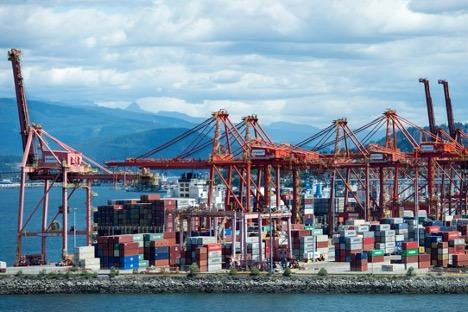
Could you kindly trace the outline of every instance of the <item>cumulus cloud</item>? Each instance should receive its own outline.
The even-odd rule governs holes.
[[[438,13],[461,12],[468,12],[468,5],[467,1],[463,0],[446,0],[442,1],[434,0],[411,0],[409,4],[410,10],[428,13]]]
[[[467,79],[468,51],[468,12],[464,1],[377,0],[321,1],[286,0],[270,1],[253,0],[179,1],[123,1],[29,0],[25,1],[3,1],[0,5],[0,51],[4,56],[9,47],[22,48],[25,81],[30,97],[49,98],[66,102],[71,98],[107,107],[124,108],[135,101],[141,108],[152,112],[173,110],[199,117],[208,117],[210,112],[225,108],[236,118],[256,112],[264,123],[279,121],[300,122],[322,127],[335,118],[346,117],[354,124],[361,124],[374,118],[390,107],[396,108],[401,114],[421,124],[426,124],[423,89],[416,79],[422,76],[431,79],[437,122],[444,122],[443,96],[436,80],[443,77],[450,82],[456,120],[467,122],[468,114],[462,105],[468,100],[464,92]],[[0,63],[0,92],[5,96],[14,96],[9,65],[6,60]]]

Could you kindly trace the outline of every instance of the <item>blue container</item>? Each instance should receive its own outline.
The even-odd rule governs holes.
[[[154,249],[154,253],[169,253],[169,247],[167,246],[163,246],[161,247],[155,247]]]
[[[109,266],[109,257],[101,257],[100,260],[100,266],[103,268],[108,268]]]
[[[427,248],[431,248],[433,242],[434,243],[443,241],[441,236],[432,235],[430,236],[426,236],[425,238],[425,242],[424,246]]]
[[[408,229],[408,224],[406,223],[402,223],[400,224],[392,224],[391,227],[394,231],[395,230]]]
[[[150,260],[164,260],[169,259],[169,253],[154,253],[156,254],[151,254],[150,256]]]
[[[128,256],[126,257],[122,257],[118,258],[119,260],[119,268],[124,269],[133,269],[138,268],[139,264],[139,260],[138,256]]]
[[[355,259],[358,260],[363,260],[368,259],[368,256],[366,252],[361,252],[363,253],[358,253],[355,255]]]
[[[227,236],[231,236],[232,234],[232,229],[225,229],[225,235]]]

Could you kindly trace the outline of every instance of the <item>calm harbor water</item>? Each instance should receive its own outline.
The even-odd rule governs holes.
[[[73,295],[11,296],[0,296],[0,311],[52,311],[65,310],[69,312],[80,311],[187,311],[195,312],[202,311],[240,311],[244,312],[251,311],[264,312],[279,311],[319,311],[323,312],[332,311],[377,311],[381,312],[390,311],[429,311],[452,312],[465,311],[468,304],[468,296],[460,295],[341,295],[312,295],[302,294],[292,295],[280,294],[263,295],[211,294],[207,295],[199,294],[176,294],[172,295]]]
[[[17,216],[19,196],[19,188],[0,188],[0,261],[7,261],[7,265],[12,265],[15,259],[16,229],[17,227]],[[75,214],[76,229],[84,229],[85,219],[85,211],[84,209],[85,197],[83,190],[78,190],[70,197],[69,208],[69,226],[73,225],[73,214]],[[129,198],[138,198],[140,194],[110,187],[95,187],[93,190],[97,196],[93,198],[92,203],[95,207],[106,203],[108,199]],[[25,204],[25,219],[32,212],[37,203],[42,197],[42,187],[26,188]],[[51,190],[49,202],[49,220],[54,217],[60,205],[61,191],[60,187],[55,187]],[[54,262],[59,260],[61,252],[61,238],[48,238],[49,249],[48,260]],[[41,247],[40,242],[40,238],[34,237],[24,239],[24,248],[27,253],[32,253],[39,252]],[[26,230],[33,231],[39,229],[41,222],[41,207],[31,220]],[[72,235],[69,239],[69,251],[73,252],[74,239]],[[84,241],[83,237],[77,236],[76,241],[77,246],[82,245]],[[61,215],[57,220],[62,224]]]

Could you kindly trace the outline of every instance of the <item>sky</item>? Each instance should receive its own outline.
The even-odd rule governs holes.
[[[26,1],[1,0],[0,5],[0,54],[5,58],[0,64],[0,97],[14,97],[11,68],[6,56],[9,48],[16,47],[23,51],[23,71],[28,98],[87,105],[92,104],[115,108],[124,108],[133,103],[150,112],[175,111],[198,117],[209,117],[210,113],[222,108],[228,110],[234,120],[249,114],[257,114],[264,124],[282,121],[325,127],[334,119],[346,117],[352,127],[358,127],[381,115],[388,108],[396,109],[400,115],[420,125],[427,125],[427,118],[423,86],[417,81],[421,77],[428,78],[431,83],[437,123],[447,123],[441,84],[437,84],[437,79],[448,79],[456,121],[468,123],[468,95],[465,91],[468,81],[468,0],[313,0],[261,1],[257,0],[125,1],[58,0]]]

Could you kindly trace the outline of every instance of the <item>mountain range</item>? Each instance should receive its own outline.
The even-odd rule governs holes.
[[[137,104],[131,104],[127,109],[115,109],[97,106],[67,104],[44,101],[30,100],[28,104],[30,121],[41,125],[48,133],[90,157],[100,162],[107,160],[118,160],[137,156],[165,142],[202,122],[205,118],[192,117],[182,113],[163,111],[156,113],[151,113],[141,110]],[[18,113],[15,99],[7,98],[0,98],[0,110],[2,118],[0,120],[0,130],[2,134],[0,149],[0,155],[21,155],[21,141],[19,135]],[[275,142],[297,143],[315,133],[320,129],[308,125],[283,122],[278,122],[262,126]],[[187,142],[179,142],[158,156],[163,157],[171,156],[182,150]]]

